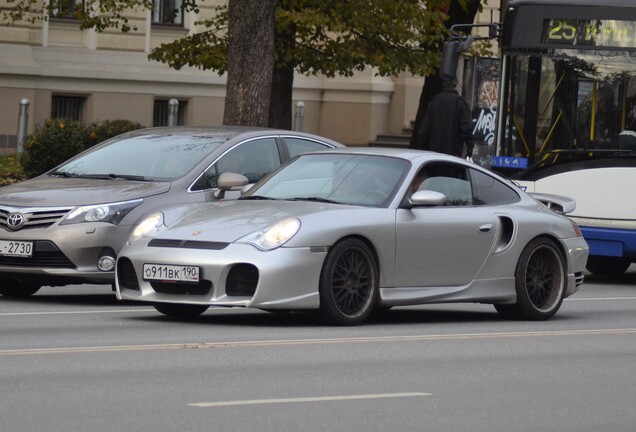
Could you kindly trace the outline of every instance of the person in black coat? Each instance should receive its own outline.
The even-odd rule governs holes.
[[[467,101],[457,92],[457,79],[449,79],[444,81],[444,89],[430,101],[424,120],[420,128],[417,132],[416,147],[419,148],[462,157],[472,157],[473,144],[472,121],[470,108]],[[467,149],[464,151],[464,144]]]

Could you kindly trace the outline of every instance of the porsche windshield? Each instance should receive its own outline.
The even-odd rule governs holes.
[[[245,195],[245,199],[262,198],[332,202],[344,204],[379,207],[386,206],[395,193],[409,169],[410,165],[406,160],[388,157],[350,154],[312,154],[299,157],[284,167],[263,183],[253,188]]]

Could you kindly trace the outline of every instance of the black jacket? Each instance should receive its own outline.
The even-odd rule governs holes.
[[[454,89],[445,89],[436,96],[430,102],[416,141],[416,147],[461,157],[465,156],[463,143],[466,144],[468,154],[472,154],[473,139],[472,126],[472,119],[469,105],[463,97]]]

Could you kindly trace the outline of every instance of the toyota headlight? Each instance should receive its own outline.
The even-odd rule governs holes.
[[[263,251],[267,251],[275,249],[281,246],[289,240],[299,231],[301,224],[298,219],[287,219],[273,226],[263,230],[252,233],[238,240],[237,243],[244,243],[252,245]]]
[[[162,212],[158,212],[150,215],[136,225],[131,234],[129,238],[129,243],[131,244],[135,242],[144,237],[151,237],[156,235],[160,232],[166,227],[164,223],[164,217]]]
[[[65,220],[61,222],[61,225],[88,222],[103,222],[118,225],[125,216],[133,209],[142,203],[144,199],[137,199],[129,201],[93,205],[81,206],[77,207],[69,213]]]

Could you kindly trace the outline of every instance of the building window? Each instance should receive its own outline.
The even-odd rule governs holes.
[[[77,121],[82,121],[82,114],[86,98],[85,97],[65,96],[52,96],[51,119],[63,119]]]
[[[183,26],[182,0],[153,0],[152,22],[153,24],[174,25]]]
[[[49,4],[49,15],[51,18],[70,19],[75,19],[74,15],[77,9],[83,7],[84,0],[51,0]]]
[[[157,99],[154,101],[153,122],[153,126],[166,126],[170,123],[168,122],[169,116],[169,107],[170,107],[168,99]],[[177,108],[177,125],[182,125],[184,124],[187,101],[179,100]]]

